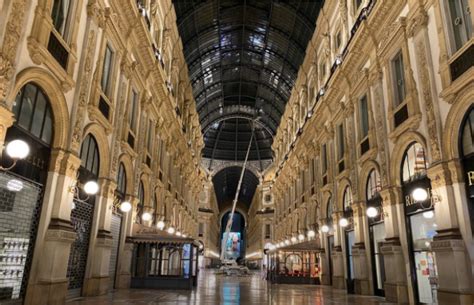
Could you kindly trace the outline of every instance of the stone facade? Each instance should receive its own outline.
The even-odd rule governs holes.
[[[171,1],[115,1],[87,0],[71,1],[66,10],[59,1],[45,0],[28,1],[16,0],[0,4],[0,141],[3,145],[11,126],[17,124],[13,110],[25,85],[33,84],[43,92],[50,103],[53,121],[53,135],[50,145],[49,170],[44,185],[41,210],[30,209],[37,214],[35,250],[28,257],[29,277],[25,279],[26,286],[19,295],[15,290],[11,298],[24,300],[24,304],[63,304],[70,291],[66,272],[72,244],[77,239],[77,228],[71,224],[71,203],[77,199],[73,191],[81,167],[82,143],[87,136],[92,136],[97,144],[99,160],[97,181],[101,190],[95,197],[86,266],[80,294],[86,296],[104,294],[112,287],[129,287],[132,249],[126,241],[132,234],[132,226],[136,221],[152,227],[160,220],[189,236],[198,238],[198,200],[206,177],[200,167],[200,158],[203,141],[176,24],[175,15]],[[115,279],[110,277],[109,269],[112,247],[111,218],[124,200],[131,202],[134,208],[128,213],[123,213]],[[120,196],[116,194],[120,166],[124,168],[125,185]],[[139,216],[146,212],[152,215],[151,221],[141,221]]]
[[[473,244],[469,214],[464,174],[461,162],[460,139],[462,125],[474,102],[472,60],[461,73],[454,72],[454,66],[473,49],[472,33],[461,46],[453,47],[454,39],[445,1],[362,1],[360,8],[355,8],[356,1],[326,1],[311,41],[273,144],[275,155],[274,162],[264,177],[270,182],[275,202],[275,235],[272,241],[275,245],[317,225],[320,230],[317,236],[324,247],[321,257],[328,261],[328,253],[332,253],[332,283],[334,287],[345,289],[348,277],[354,279],[356,294],[374,294],[377,287],[372,273],[375,267],[372,258],[371,221],[365,212],[369,204],[367,196],[369,175],[374,169],[380,176],[377,192],[381,202],[378,212],[383,215],[384,241],[380,249],[385,265],[384,293],[387,301],[415,304],[420,296],[416,280],[411,277],[413,266],[409,222],[410,216],[405,214],[404,182],[401,177],[402,167],[409,146],[417,142],[423,147],[428,165],[425,174],[430,179],[436,234],[428,250],[435,254],[437,275],[435,300],[440,304],[471,304],[473,289]],[[354,231],[355,243],[352,247],[353,274],[348,270],[347,229],[339,225],[339,220],[345,216],[344,200],[346,187],[352,192],[350,221]],[[403,58],[402,71],[397,75],[394,70],[394,61],[398,55]],[[398,100],[397,85],[403,83],[403,100]],[[327,236],[334,238],[334,248],[328,249]],[[328,283],[326,270],[323,263],[322,282]],[[321,227],[329,223],[329,232],[321,231]],[[366,109],[361,108],[361,99],[366,101]],[[334,214],[328,215],[328,204],[332,205],[329,210]],[[474,21],[472,13],[465,16]],[[471,8],[474,1],[466,1]]]

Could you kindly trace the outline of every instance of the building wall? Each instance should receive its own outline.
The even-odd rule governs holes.
[[[387,300],[414,303],[417,297],[411,275],[411,253],[405,202],[400,174],[406,148],[415,142],[420,144],[425,153],[428,166],[425,173],[431,181],[431,202],[434,209],[437,235],[430,245],[430,251],[435,252],[438,276],[437,299],[440,304],[472,304],[473,246],[468,201],[465,188],[467,174],[463,170],[459,148],[461,125],[474,101],[472,60],[467,60],[472,49],[473,35],[456,50],[447,15],[449,10],[444,1],[362,1],[360,9],[354,10],[354,1],[326,1],[317,22],[316,30],[307,50],[306,56],[273,144],[275,155],[273,169],[266,173],[265,179],[271,181],[275,207],[273,244],[277,245],[290,237],[312,229],[319,229],[316,239],[320,241],[324,252],[323,259],[341,267],[322,271],[326,284],[331,276],[334,287],[345,288],[348,275],[345,231],[338,223],[344,216],[343,200],[346,188],[352,192],[350,226],[355,230],[355,244],[352,248],[353,252],[356,293],[374,294],[374,282],[372,277],[371,244],[369,240],[369,220],[366,215],[367,201],[367,182],[370,171],[374,169],[380,174],[379,194],[383,202],[380,211],[384,216],[385,240],[382,248],[386,268],[385,293]],[[394,61],[397,54],[402,54],[405,96],[401,104],[397,105],[397,86]],[[365,137],[361,124],[362,119],[361,100],[365,95],[368,107],[368,131]],[[344,132],[344,151],[340,148],[338,136],[340,123]],[[327,234],[334,236],[334,249],[327,249]],[[467,69],[457,74],[451,71],[458,64]],[[324,147],[326,147],[327,171],[323,170]],[[331,223],[329,233],[321,232],[322,226]],[[328,204],[333,204],[333,215],[327,215]],[[336,36],[340,33],[340,47],[336,48]],[[399,110],[405,107],[407,112],[402,115]]]
[[[33,83],[43,91],[51,104],[54,131],[47,179],[45,185],[34,250],[26,292],[19,297],[25,298],[25,304],[63,304],[67,293],[68,281],[66,273],[71,246],[77,235],[71,224],[71,211],[78,170],[81,162],[79,158],[82,140],[89,134],[97,141],[100,160],[98,179],[100,191],[94,198],[94,208],[88,256],[82,295],[98,295],[106,292],[110,281],[116,280],[116,287],[127,287],[130,280],[131,246],[125,240],[132,236],[134,223],[141,222],[143,226],[153,227],[160,220],[192,237],[197,237],[198,219],[198,198],[205,178],[199,166],[203,141],[176,24],[176,18],[171,1],[121,1],[85,0],[73,1],[68,13],[66,30],[56,29],[52,19],[53,0],[15,0],[0,4],[0,140],[2,145],[15,119],[12,112],[15,99],[25,84]],[[132,211],[124,215],[119,250],[117,279],[109,278],[109,260],[111,248],[110,224],[112,211],[117,211],[123,199],[133,204]],[[126,168],[126,188],[120,198],[116,195],[118,168],[121,164]],[[105,56],[107,45],[113,52],[107,88],[102,86]],[[131,126],[133,92],[137,93],[136,126]],[[153,216],[149,221],[139,219],[146,211]],[[144,191],[143,201],[137,197],[141,183]]]

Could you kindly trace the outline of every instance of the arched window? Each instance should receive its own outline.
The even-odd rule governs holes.
[[[331,197],[328,199],[327,208],[327,217],[330,222],[332,219],[332,215],[334,211],[332,202],[332,198]]]
[[[89,133],[85,138],[82,144],[81,149],[80,155],[81,161],[81,167],[87,171],[87,172],[95,177],[98,177],[99,171],[99,162],[100,164],[98,146],[96,141],[94,137]]]
[[[141,221],[141,216],[143,211],[144,203],[144,187],[142,182],[140,182],[138,190],[138,201],[139,199],[138,205],[137,218],[137,222],[140,223]]]
[[[50,145],[53,134],[53,123],[52,112],[49,100],[41,89],[34,84],[28,83],[21,89],[16,98],[13,108],[13,112],[16,119],[15,125],[26,131],[45,144]]]
[[[461,142],[462,144],[461,149],[462,147],[462,153],[463,157],[466,157],[474,153],[474,107],[470,112],[468,116],[467,116],[463,127],[462,130]]]
[[[118,172],[117,181],[117,191],[122,197],[124,196],[126,192],[126,188],[127,180],[125,168],[123,164],[124,163],[120,163]]]
[[[374,199],[374,198],[379,196],[379,193],[381,189],[381,185],[380,178],[378,171],[374,169],[370,171],[367,181],[366,188],[366,200],[368,201]]]
[[[427,160],[426,160],[424,148],[419,143],[415,142],[408,147],[405,153],[403,161],[402,172],[402,177],[403,183],[409,182],[424,177],[426,174],[427,164]]]
[[[349,186],[348,185],[345,189],[343,197],[343,209],[344,211],[348,211],[351,210],[352,198],[352,194],[351,190]]]

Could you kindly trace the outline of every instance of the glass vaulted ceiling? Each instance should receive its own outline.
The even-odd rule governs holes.
[[[205,146],[203,153],[204,158],[223,160],[243,161],[252,134],[251,119],[259,117],[258,122],[253,130],[254,134],[249,160],[266,160],[272,158],[271,144],[297,76],[298,70],[304,58],[306,47],[313,33],[317,16],[323,1],[313,0],[279,0],[174,0],[178,26],[189,71],[194,95],[196,101],[204,136]]]

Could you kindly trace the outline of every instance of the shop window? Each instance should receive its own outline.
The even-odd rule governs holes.
[[[118,172],[117,181],[117,191],[121,197],[122,199],[125,195],[126,191],[126,186],[127,180],[125,168],[123,164],[124,163],[120,163]]]
[[[403,162],[402,173],[402,179],[404,183],[419,179],[426,176],[427,163],[424,148],[420,144],[415,142],[408,148],[405,154]]]
[[[473,29],[471,14],[471,11],[469,5],[469,0],[450,0],[446,1],[448,8],[446,11],[450,32],[450,38],[452,46],[452,51],[455,52],[464,46],[470,39],[472,37]]]
[[[18,94],[14,103],[13,110],[16,120],[15,125],[29,133],[35,138],[48,145],[51,144],[53,132],[53,123],[51,106],[48,99],[41,89],[30,82],[22,88]]]
[[[99,155],[98,146],[96,141],[94,137],[90,134],[88,134],[83,141],[80,152],[81,166],[82,169],[86,170],[87,174],[93,177],[99,177]]]
[[[377,170],[373,169],[369,174],[366,187],[366,197],[368,201],[373,199],[377,197],[379,197],[379,193],[381,189],[381,183],[379,174]]]
[[[466,116],[464,120],[464,123],[461,128],[460,144],[460,148],[463,166],[465,181],[466,191],[468,203],[469,213],[471,221],[471,231],[474,236],[474,109],[472,106],[471,109]]]

